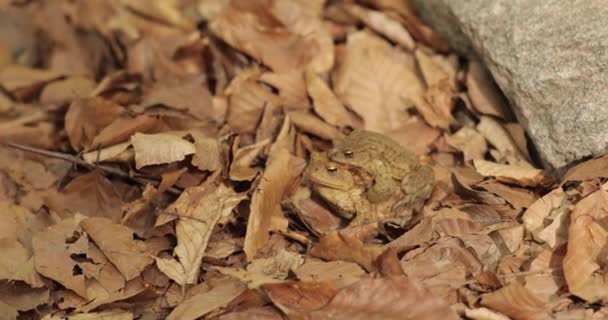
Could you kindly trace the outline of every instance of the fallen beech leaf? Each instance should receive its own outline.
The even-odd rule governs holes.
[[[286,279],[290,272],[298,268],[304,261],[302,255],[284,250],[280,250],[272,256],[268,258],[254,259],[247,267],[247,271],[259,273],[279,279]]]
[[[553,319],[544,303],[530,291],[516,282],[512,283],[496,291],[482,295],[481,304],[496,310],[506,315],[518,320],[545,320]]]
[[[222,267],[215,267],[212,269],[221,273],[221,274],[229,276],[236,279],[245,284],[251,289],[258,289],[262,286],[268,284],[273,284],[282,283],[286,281],[286,280],[274,278],[275,277],[261,273],[248,271],[243,269]]]
[[[570,215],[570,225],[568,229],[568,237],[567,252],[563,264],[564,275],[570,292],[590,303],[594,303],[608,298],[608,289],[604,272],[605,261],[602,256],[602,251],[608,243],[608,233],[600,222],[607,218],[608,204],[608,184],[604,183],[600,188],[577,203]]]
[[[59,105],[90,96],[96,85],[94,81],[88,78],[75,76],[67,78],[66,79],[52,82],[45,86],[40,95],[40,103],[45,104],[57,104]]]
[[[500,152],[500,156],[507,160],[511,164],[524,165],[531,166],[528,161],[525,155],[521,153],[508,132],[504,129],[498,121],[488,116],[481,116],[476,129]],[[496,159],[500,161],[501,159]]]
[[[511,117],[508,105],[504,96],[493,80],[492,76],[488,73],[480,62],[474,60],[469,62],[467,75],[466,78],[466,84],[469,96],[473,106],[479,113],[486,115],[490,115],[498,117],[504,120],[509,120]]]
[[[447,129],[454,120],[451,114],[452,109],[454,105],[453,100],[454,91],[449,87],[449,83],[447,77],[439,82],[429,87],[424,96],[412,98],[416,105],[416,108],[427,122],[432,126],[444,129]]]
[[[199,169],[205,171],[216,171],[222,168],[227,160],[226,156],[228,149],[227,145],[216,139],[206,137],[201,134],[193,134],[196,151],[192,159],[192,165],[196,166]]]
[[[337,232],[331,232],[320,239],[318,244],[311,249],[310,254],[313,256],[328,260],[339,260],[358,263],[360,265],[369,272],[374,270],[373,262],[384,250],[384,248],[378,246],[366,245],[360,240],[355,237]]]
[[[479,173],[484,176],[493,176],[499,181],[518,184],[522,186],[536,186],[546,184],[548,179],[542,170],[534,168],[516,165],[505,165],[479,159],[474,159],[474,166]]]
[[[566,173],[562,179],[562,184],[571,181],[582,181],[589,180],[600,177],[608,177],[608,156],[602,156],[597,158],[585,161],[569,169]]]
[[[6,90],[12,93],[18,99],[26,99],[39,90],[42,86],[48,82],[59,78],[62,75],[52,70],[34,69],[16,64],[12,64],[5,67],[0,70],[0,85]]]
[[[346,6],[349,13],[350,13],[362,21],[372,29],[376,31],[409,50],[413,50],[415,46],[414,41],[409,33],[399,22],[392,19],[392,18],[380,11],[368,10],[363,7],[352,4]]]
[[[306,89],[308,88],[304,78],[303,71],[299,69],[297,69],[282,73],[266,72],[259,77],[259,80],[275,88],[279,91],[279,95],[283,100],[283,102],[288,110],[298,109],[298,110],[310,108]]]
[[[158,83],[143,96],[142,106],[147,107],[158,105],[162,105],[182,111],[186,112],[191,115],[200,120],[212,120],[222,122],[224,117],[222,114],[213,108],[212,97],[204,82],[203,84],[198,78],[196,81],[183,82],[177,83]]]
[[[173,251],[178,260],[172,259],[156,258],[156,262],[159,269],[178,284],[183,285],[196,283],[204,253],[213,229],[222,216],[227,216],[233,209],[237,205],[247,197],[243,194],[239,194],[222,184],[212,192],[208,193],[208,187],[204,185],[186,189],[178,199],[164,211],[179,218],[176,227],[176,235],[178,244]]]
[[[275,72],[283,72],[305,66],[309,63],[318,51],[318,46],[311,41],[288,31],[267,12],[263,12],[265,8],[259,8],[265,15],[255,12],[243,10],[230,9],[214,18],[209,25],[210,30],[217,36],[232,46],[246,53],[261,63],[268,66]]]
[[[79,176],[73,180],[59,193],[53,192],[45,197],[45,202],[48,207],[62,217],[66,216],[70,216],[77,213],[92,217],[104,217],[109,219],[114,222],[119,222],[122,217],[122,202],[112,182],[103,176],[99,171],[96,170],[89,173]]]
[[[433,143],[439,138],[442,133],[439,129],[430,126],[418,116],[412,116],[404,123],[402,123],[400,128],[387,132],[386,135],[392,138],[409,149],[416,154],[420,156],[426,155],[428,151],[432,148]]]
[[[192,320],[197,319],[219,308],[227,306],[232,301],[240,295],[247,288],[238,281],[234,280],[225,279],[210,290],[206,292],[199,293],[185,300],[181,303],[167,316],[166,320]]]
[[[358,264],[350,262],[338,261],[333,261],[325,262],[316,260],[308,259],[304,264],[294,271],[300,281],[305,282],[303,283],[316,281],[323,282],[329,282],[336,288],[341,288],[352,284],[367,274]]]
[[[465,162],[476,159],[483,159],[487,151],[488,147],[485,138],[478,132],[475,129],[467,127],[463,127],[454,134],[445,136],[446,142],[451,146],[463,152]]]
[[[132,157],[133,153],[126,150],[131,146],[131,141],[126,142],[103,148],[104,149],[87,152],[81,156],[87,162],[92,164],[94,163],[108,161],[117,161],[126,160]]]
[[[308,93],[312,99],[315,112],[324,120],[331,125],[340,127],[349,126],[353,126],[352,115],[348,112],[344,106],[325,82],[316,74],[312,70],[308,69],[305,73],[306,87]]]
[[[91,143],[91,148],[86,149],[89,150],[93,148],[99,148],[128,141],[133,134],[138,133],[150,133],[158,131],[164,126],[163,120],[153,115],[142,114],[134,117],[124,116],[116,119],[102,130],[93,140]]]
[[[88,303],[85,304],[76,309],[77,312],[88,312],[95,309],[100,306],[114,302],[131,298],[139,294],[145,290],[144,284],[139,277],[126,283],[124,288],[116,292],[109,291],[96,281],[92,281],[87,284],[87,295]]]
[[[103,129],[125,112],[124,108],[110,101],[97,97],[76,100],[71,104],[65,116],[65,126],[71,146],[76,150],[87,149],[91,147],[94,139]]]
[[[328,305],[319,310],[312,313],[313,318],[334,319],[422,319],[436,319],[455,320],[459,318],[455,312],[451,310],[447,302],[434,295],[406,276],[391,276],[383,278],[375,279],[371,278],[363,279],[356,283],[339,291]]]
[[[322,121],[317,117],[313,115],[308,112],[298,111],[293,111],[288,113],[290,119],[294,126],[302,131],[307,132],[324,139],[329,140],[333,140],[341,135],[340,131],[334,127],[333,127]]]
[[[448,73],[441,67],[434,62],[429,55],[426,54],[423,50],[419,48],[415,52],[415,56],[426,83],[428,87],[437,86],[444,81],[446,85],[445,88],[448,89],[452,89],[450,84]]]
[[[184,159],[188,155],[196,153],[196,148],[194,144],[174,135],[165,133],[151,134],[146,134],[136,133],[130,138],[134,149],[135,155],[136,168],[140,169],[145,166],[158,164],[162,164],[180,161]]]
[[[82,297],[87,297],[85,281],[85,275],[76,273],[77,267],[77,263],[71,258],[70,245],[69,241],[72,236],[81,232],[77,218],[70,218],[48,228],[43,232],[38,233],[33,237],[32,242],[36,270],[45,277],[55,280],[68,289],[73,291]]]
[[[267,161],[266,169],[260,179],[260,181],[251,198],[250,212],[245,239],[244,250],[248,260],[251,261],[255,256],[257,252],[266,242],[269,238],[269,231],[273,223],[273,219],[284,219],[280,207],[280,202],[286,194],[288,189],[299,175],[303,167],[298,170],[294,170],[299,158],[292,156],[286,148],[278,148],[271,152]]]
[[[295,315],[304,314],[317,310],[326,305],[335,295],[337,291],[331,284],[324,282],[290,282],[288,283],[264,285],[262,288],[269,297],[275,306],[282,310],[285,314],[295,316]]]
[[[143,271],[143,269],[154,261],[148,252],[145,243],[141,241],[133,239],[133,231],[128,227],[118,224],[113,223],[109,219],[103,218],[88,218],[79,223],[105,255],[121,273],[127,281],[134,279]]]
[[[560,221],[563,215],[565,218],[565,213],[569,212],[570,203],[565,192],[561,188],[557,188],[541,198],[537,200],[523,213],[522,218],[525,228],[537,238],[545,241],[553,248],[558,244],[555,237],[551,237],[549,238],[547,234],[540,234],[553,220]],[[549,240],[554,238],[554,241]]]
[[[334,73],[333,82],[334,91],[344,104],[363,119],[365,129],[380,132],[386,132],[398,128],[407,120],[408,116],[405,110],[413,105],[412,97],[422,96],[424,92],[424,83],[416,75],[414,62],[411,56],[393,47],[388,43],[380,38],[364,31],[349,34],[342,62]]]
[[[539,198],[536,193],[526,189],[507,185],[492,180],[488,180],[478,185],[488,191],[498,195],[505,199],[512,205],[516,208],[527,208]]]
[[[250,166],[252,163],[270,142],[270,140],[268,139],[238,149],[233,151],[233,160],[230,166],[229,176],[232,181],[249,181],[255,178],[259,171]],[[235,142],[234,145],[235,147],[239,144]]]
[[[40,305],[47,303],[49,299],[49,288],[33,288],[21,282],[6,282],[0,285],[0,301],[6,303],[20,311],[25,311],[34,309]]]

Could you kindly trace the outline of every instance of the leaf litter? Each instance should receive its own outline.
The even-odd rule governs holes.
[[[506,102],[479,62],[459,57],[414,12],[407,0],[310,1],[244,0],[144,1],[60,1],[0,2],[0,30],[0,41],[0,304],[1,319],[603,319],[608,317],[607,261],[608,158],[603,156],[574,165],[560,180],[539,168],[530,155],[526,134],[510,112]],[[429,199],[417,211],[418,217],[406,225],[391,218],[349,228],[346,219],[315,194],[305,170],[313,152],[324,152],[353,129],[377,131],[404,145],[434,171],[436,179]]]

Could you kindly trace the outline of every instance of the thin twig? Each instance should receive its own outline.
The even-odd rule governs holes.
[[[51,151],[20,144],[8,142],[9,143],[5,143],[6,146],[25,151],[45,156],[59,159],[79,165],[89,170],[99,169],[109,174],[133,181],[143,185],[150,183],[157,187],[160,183],[154,180],[131,176],[127,173],[114,167],[101,164],[91,164],[77,157],[69,154]],[[177,195],[179,195],[182,191],[177,188],[171,187],[165,191]]]

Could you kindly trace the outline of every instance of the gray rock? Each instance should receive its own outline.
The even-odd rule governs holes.
[[[412,0],[424,20],[439,32],[451,45],[462,53],[475,52],[483,61],[510,102],[519,120],[524,126],[548,168],[561,169],[573,161],[589,156],[599,155],[608,151],[608,6],[605,0]]]

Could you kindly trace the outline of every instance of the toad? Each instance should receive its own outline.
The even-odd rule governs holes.
[[[371,175],[373,182],[366,194],[366,198],[372,203],[377,203],[385,201],[393,196],[400,188],[404,195],[400,204],[407,206],[413,206],[422,202],[429,198],[434,184],[434,174],[431,168],[420,164],[418,157],[411,151],[385,135],[374,132],[362,130],[355,130],[349,135],[334,141],[334,146],[328,153],[330,160],[336,163],[352,167]]]

